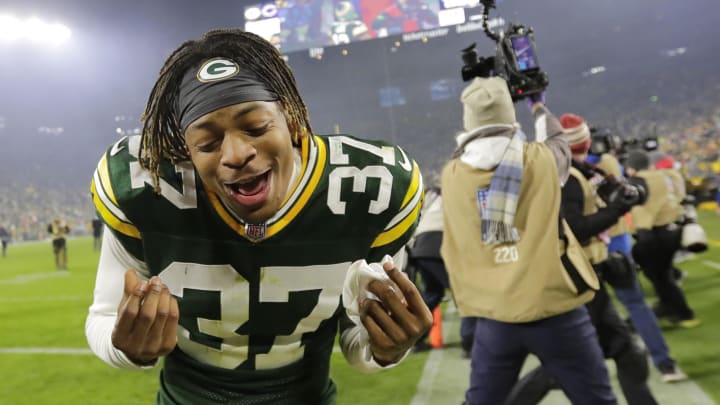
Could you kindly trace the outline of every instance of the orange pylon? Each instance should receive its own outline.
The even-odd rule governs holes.
[[[630,212],[627,212],[624,216],[624,218],[628,226],[631,230],[634,229],[633,226],[632,217]]]
[[[442,315],[441,310],[438,305],[433,312],[433,322],[429,334],[429,339],[430,345],[434,348],[443,348]]]

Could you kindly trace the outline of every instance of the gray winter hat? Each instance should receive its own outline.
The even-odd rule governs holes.
[[[506,81],[498,77],[493,77],[489,78],[475,78],[463,91],[460,98],[463,104],[463,122],[465,131],[469,132],[481,126],[501,124],[512,125],[516,123],[516,118],[513,104]]]

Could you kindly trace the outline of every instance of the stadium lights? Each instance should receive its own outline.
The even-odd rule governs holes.
[[[587,77],[593,75],[594,75],[605,72],[607,67],[603,66],[596,66],[582,73],[583,77]]]
[[[309,48],[308,53],[309,51],[309,56],[318,60],[322,60],[324,53],[324,48],[322,47],[316,47],[312,48]]]
[[[41,134],[56,136],[58,136],[62,135],[64,131],[64,127],[47,127],[43,126],[38,128],[38,132]]]
[[[666,56],[670,57],[674,57],[682,55],[686,53],[688,48],[684,47],[680,47],[678,48],[661,51]]]
[[[56,45],[65,42],[71,35],[71,31],[67,26],[57,23],[47,23],[35,17],[24,20],[18,18],[10,15],[0,15],[0,43],[7,42],[12,42],[24,40],[37,43],[44,43]]]

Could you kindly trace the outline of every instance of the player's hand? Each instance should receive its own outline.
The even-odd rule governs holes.
[[[179,311],[177,301],[157,276],[153,276],[149,281],[139,281],[136,272],[129,269],[125,274],[123,297],[118,308],[117,320],[112,335],[113,346],[125,353],[130,360],[139,365],[148,365],[156,361],[159,357],[167,354],[173,350],[177,342],[177,328],[179,316]]]
[[[361,320],[368,333],[372,353],[375,360],[382,365],[392,364],[398,361],[432,325],[432,314],[424,302],[418,290],[405,274],[400,271],[391,263],[385,263],[383,267],[391,280],[374,280],[368,286],[368,290],[378,297],[379,301],[368,299],[361,303]]]

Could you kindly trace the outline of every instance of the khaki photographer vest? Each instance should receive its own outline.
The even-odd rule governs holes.
[[[684,208],[682,202],[686,196],[686,189],[684,177],[682,175],[678,170],[672,169],[661,169],[661,172],[665,174],[670,180],[672,184],[672,194],[676,199],[680,207],[676,221],[681,221],[684,215]]]
[[[442,170],[442,192],[445,227],[441,253],[447,269],[456,305],[463,316],[482,317],[505,322],[516,323],[534,321],[567,312],[591,300],[599,286],[597,277],[575,237],[563,221],[566,242],[559,234],[559,213],[561,191],[555,159],[550,149],[542,143],[524,144],[524,172],[520,190],[514,225],[520,234],[520,242],[495,245],[484,245],[481,235],[481,215],[478,207],[477,190],[489,188],[493,171],[475,169],[458,159],[450,160]]]
[[[622,173],[621,167],[619,162],[615,156],[606,153],[601,156],[601,160],[598,162],[597,167],[605,172],[606,174],[615,176],[617,179],[624,177]],[[624,216],[619,218],[618,222],[609,229],[610,236],[612,237],[627,233],[630,231],[630,227],[628,223],[628,219]]]
[[[674,222],[679,218],[682,212],[682,208],[676,196],[672,193],[673,187],[672,181],[663,170],[649,170],[641,170],[635,174],[646,181],[648,197],[645,205],[635,206],[631,211],[633,226],[635,230],[639,230],[644,229],[648,230],[660,226],[664,226]]]
[[[583,208],[583,215],[586,216],[596,213],[598,210],[598,198],[594,189],[582,173],[573,167],[570,167],[569,175],[577,179],[582,188],[584,205]],[[589,243],[583,246],[586,255],[592,264],[598,264],[606,260],[608,256],[607,244],[594,235],[590,240]]]
[[[682,174],[678,170],[674,169],[661,169],[661,172],[666,174],[671,181],[673,186],[673,193],[676,197],[680,203],[687,195],[686,190],[685,180]]]

